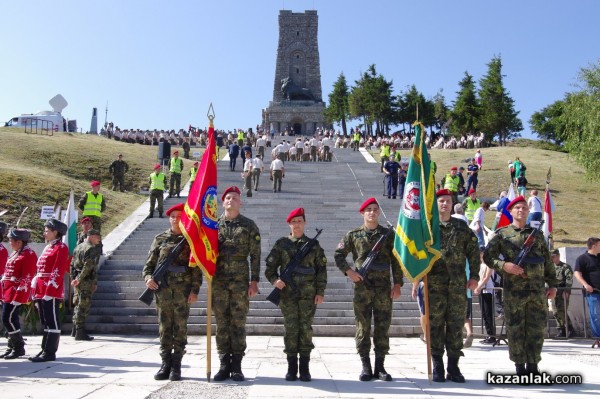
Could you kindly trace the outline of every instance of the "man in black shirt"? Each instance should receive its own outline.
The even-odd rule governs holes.
[[[576,261],[574,269],[574,276],[582,285],[588,293],[592,293],[595,289],[600,291],[600,238],[590,237],[587,241],[587,252],[579,256]]]

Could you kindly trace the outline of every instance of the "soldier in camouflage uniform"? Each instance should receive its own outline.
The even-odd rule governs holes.
[[[90,218],[88,217],[83,217],[85,218],[81,219],[80,223],[82,227],[82,231],[77,235],[77,245],[84,243],[87,239],[88,233],[92,228],[92,222]]]
[[[278,277],[296,254],[310,239],[304,233],[306,222],[303,208],[297,208],[290,213],[286,220],[291,230],[290,236],[279,238],[266,259],[266,265],[265,276],[269,282],[281,290],[281,297],[280,306],[284,319],[285,332],[284,341],[288,364],[288,370],[285,377],[286,381],[293,381],[297,380],[298,364],[298,353],[300,357],[300,381],[310,381],[311,377],[309,369],[310,354],[314,346],[312,340],[312,323],[317,305],[323,303],[325,290],[327,282],[326,259],[324,252],[317,241],[293,272],[292,282],[289,286]]]
[[[386,371],[384,367],[384,360],[389,351],[389,331],[392,315],[392,300],[400,297],[401,287],[403,283],[403,275],[398,260],[392,253],[394,238],[393,234],[384,244],[367,275],[366,282],[358,272],[352,269],[346,260],[346,256],[351,253],[356,270],[360,269],[365,259],[381,236],[386,234],[387,229],[379,224],[380,207],[375,198],[369,198],[361,206],[359,210],[363,215],[364,224],[360,227],[350,231],[344,236],[336,248],[334,257],[337,267],[354,282],[354,297],[353,302],[356,326],[355,340],[357,351],[362,361],[362,370],[359,377],[360,381],[370,381],[373,377],[386,381],[391,381],[392,377]],[[371,345],[371,321],[374,317],[374,326],[373,343],[375,355],[375,370],[373,374],[369,356]]]
[[[572,284],[573,284],[573,271],[571,266],[561,261],[559,252],[556,248],[551,255],[551,259],[555,267],[556,275],[558,283],[557,287],[562,288],[559,292],[557,289],[557,295],[555,299],[555,308],[553,313],[558,325],[558,332],[555,338],[564,338],[571,337],[573,330],[573,326],[569,317],[566,311],[568,310]],[[568,326],[568,332],[566,329]]]
[[[473,290],[477,287],[479,275],[480,256],[477,237],[464,221],[451,217],[453,209],[453,192],[445,189],[437,191],[437,203],[439,214],[441,257],[433,264],[428,276],[429,311],[431,350],[433,365],[433,382],[443,382],[447,379],[464,384],[465,380],[458,366],[459,358],[464,355],[462,351],[463,345],[462,332],[467,306],[466,288]],[[444,378],[444,364],[443,360],[444,348],[447,352],[448,362],[447,373]],[[465,261],[469,261],[469,276],[466,275]]]
[[[510,359],[515,363],[517,375],[539,374],[538,364],[541,359],[541,354],[544,338],[544,330],[546,326],[547,300],[555,298],[557,284],[555,268],[550,258],[550,254],[542,233],[538,231],[535,236],[535,241],[531,250],[520,266],[513,263],[524,243],[533,230],[526,222],[529,211],[526,201],[523,196],[519,196],[507,205],[506,209],[511,213],[513,220],[511,225],[498,229],[495,236],[490,240],[484,254],[484,263],[502,273],[506,324]],[[545,289],[545,282],[549,288]]]
[[[158,283],[151,277],[156,268],[170,253],[181,240],[185,240],[183,250],[169,267],[166,276],[167,286],[162,286],[155,294],[159,320],[160,350],[162,361],[161,367],[154,377],[157,380],[166,380],[176,381],[181,379],[181,362],[187,342],[187,324],[191,304],[197,301],[202,279],[201,269],[197,267],[189,267],[190,248],[180,229],[179,222],[185,204],[181,203],[170,208],[165,214],[169,217],[170,229],[156,236],[151,246],[143,272],[147,288],[155,291],[159,288]]]
[[[112,162],[109,167],[109,172],[112,176],[112,190],[116,191],[118,187],[121,192],[124,192],[124,176],[128,171],[128,164],[121,158],[123,158],[122,154],[119,154],[117,159]]]
[[[96,230],[92,229],[87,232],[86,240],[76,247],[73,254],[70,271],[72,279],[71,285],[74,289],[73,302],[75,306],[73,314],[73,319],[74,335],[76,341],[90,341],[94,339],[85,332],[85,322],[91,306],[92,296],[96,290],[97,280],[96,270],[100,256],[98,249],[101,238],[100,233]]]
[[[244,376],[241,369],[241,363],[246,347],[246,319],[249,308],[249,298],[257,295],[260,267],[261,240],[258,227],[252,220],[240,214],[241,202],[240,191],[238,187],[233,186],[226,189],[222,197],[224,212],[218,221],[219,254],[217,259],[216,272],[212,282],[212,302],[217,325],[216,341],[220,362],[220,368],[214,377],[214,381],[222,381],[230,377],[235,381],[244,381]]]

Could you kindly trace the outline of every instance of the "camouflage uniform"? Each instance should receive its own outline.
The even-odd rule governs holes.
[[[510,360],[517,364],[537,364],[541,359],[541,354],[544,338],[544,330],[546,326],[547,303],[544,282],[552,289],[557,285],[556,274],[547,245],[541,232],[537,233],[535,242],[531,250],[521,266],[528,276],[520,276],[504,272],[502,269],[505,262],[514,260],[519,252],[525,240],[531,233],[533,229],[528,225],[524,228],[517,228],[513,224],[496,230],[496,234],[489,242],[484,254],[484,262],[489,266],[502,273],[503,281],[504,304]]]
[[[248,295],[249,281],[259,281],[260,263],[260,235],[258,226],[250,219],[240,215],[234,219],[228,220],[223,216],[219,219],[218,224],[219,254],[217,259],[216,272],[212,282],[212,303],[217,325],[216,342],[219,355],[230,354],[243,356],[246,348],[246,319],[249,308],[249,299]],[[248,265],[248,257],[250,257],[250,269]]]
[[[441,257],[433,265],[428,275],[429,310],[431,349],[432,356],[443,356],[445,347],[448,358],[456,359],[464,355],[462,351],[463,345],[462,332],[467,306],[465,283],[468,279],[478,280],[479,267],[480,263],[478,243],[476,236],[464,221],[452,218],[446,222],[440,222]],[[469,275],[467,280],[465,265],[467,260],[469,264]]]
[[[353,302],[356,326],[355,341],[358,354],[362,357],[368,357],[371,346],[371,320],[374,316],[374,324],[373,345],[376,356],[385,356],[389,351],[389,328],[391,324],[392,308],[391,288],[392,284],[390,276],[395,284],[403,285],[403,275],[398,261],[392,253],[394,238],[392,234],[379,253],[367,275],[367,282],[359,282],[354,285],[354,297]],[[334,256],[337,267],[345,274],[350,267],[346,260],[347,254],[351,252],[354,263],[358,270],[374,245],[381,236],[386,234],[387,229],[380,225],[375,230],[369,230],[364,225],[347,233],[337,247]]]
[[[109,173],[111,173],[113,177],[112,180],[112,190],[116,191],[118,187],[121,192],[125,191],[124,190],[124,174],[128,172],[128,165],[125,161],[117,159],[113,161],[109,167]]]
[[[190,293],[198,294],[202,280],[202,274],[199,267],[188,267],[190,251],[187,241],[180,255],[175,259],[166,275],[167,286],[162,286],[155,294],[159,320],[160,349],[161,357],[170,356],[171,352],[178,357],[183,355],[187,341],[187,324],[190,308],[188,301]],[[164,260],[181,239],[185,239],[182,235],[176,235],[169,229],[155,237],[148,254],[148,257],[143,270],[143,276],[146,281],[151,278],[158,264]]]
[[[77,330],[84,328],[86,319],[90,309],[94,287],[96,286],[97,280],[96,269],[99,261],[100,253],[95,245],[86,240],[75,248],[71,264],[71,275],[73,279],[77,279],[80,283],[74,289],[73,303],[75,307],[73,314],[73,324]]]
[[[325,288],[327,283],[326,258],[323,250],[317,242],[296,269],[292,276],[292,282],[286,285],[281,292],[281,299],[280,306],[284,319],[285,332],[284,341],[285,347],[284,352],[290,356],[309,356],[311,351],[314,347],[312,340],[313,333],[312,324],[317,305],[313,302],[316,295],[324,296]],[[281,238],[277,241],[266,259],[265,277],[273,284],[279,279],[280,274],[304,244],[311,239],[304,234],[301,238],[295,238],[291,236]]]
[[[555,310],[553,314],[557,322],[559,329],[564,330],[566,326],[565,319],[565,310],[568,309],[569,303],[569,299],[564,299],[563,294],[564,292],[571,293],[571,289],[573,282],[573,271],[571,266],[561,261],[558,265],[554,265],[559,288],[563,288],[563,290],[558,290],[555,300]],[[568,331],[573,331],[573,327],[570,319],[567,314]]]

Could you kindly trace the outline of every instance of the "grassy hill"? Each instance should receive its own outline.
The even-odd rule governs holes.
[[[584,245],[588,237],[600,235],[600,209],[597,205],[599,191],[598,186],[586,180],[584,170],[569,159],[568,154],[562,152],[540,149],[524,140],[519,140],[517,146],[482,148],[481,152],[483,156],[483,167],[479,177],[478,193],[480,197],[496,197],[500,191],[507,190],[510,183],[510,175],[508,169],[508,161],[519,157],[527,167],[526,176],[529,183],[527,187],[527,198],[531,189],[539,190],[538,195],[543,203],[546,177],[547,172],[551,167],[551,179],[550,188],[556,209],[553,215],[553,223],[555,247]],[[467,167],[467,159],[475,156],[475,150],[460,149],[456,150],[441,150],[431,149],[430,153],[437,166],[436,179],[438,183],[453,165]],[[486,225],[491,226],[495,212],[488,212],[486,216]],[[400,150],[402,157],[410,157],[410,150]],[[378,159],[378,152],[373,154]]]
[[[101,191],[107,201],[107,209],[103,216],[103,233],[107,234],[135,209],[147,199],[147,195],[138,195],[140,186],[147,184],[148,177],[157,161],[157,147],[123,143],[97,136],[72,133],[58,133],[52,136],[25,134],[22,129],[12,128],[0,128],[0,210],[8,208],[8,213],[0,218],[11,225],[15,224],[24,207],[28,206],[19,226],[31,229],[35,241],[42,241],[43,222],[40,218],[41,206],[59,203],[63,208],[67,207],[70,190],[74,190],[76,201],[90,188],[89,184],[90,180],[98,180],[102,182]],[[111,191],[111,178],[108,171],[109,166],[119,153],[123,154],[123,158],[130,167],[125,179],[126,193]],[[191,166],[188,161],[187,170]]]

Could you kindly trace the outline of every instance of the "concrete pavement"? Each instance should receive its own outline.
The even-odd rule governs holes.
[[[247,353],[242,365],[247,380],[243,382],[208,383],[206,379],[206,336],[192,336],[183,363],[183,380],[179,382],[155,381],[152,376],[159,369],[158,338],[150,336],[125,336],[103,335],[90,342],[77,342],[67,336],[62,336],[57,361],[45,363],[31,363],[25,358],[9,361],[0,359],[0,396],[4,399],[105,398],[244,398],[257,399],[280,398],[389,398],[400,396],[407,398],[449,397],[518,398],[578,398],[597,397],[600,387],[600,349],[591,349],[591,341],[546,341],[539,368],[552,374],[582,374],[582,385],[522,386],[489,386],[485,381],[485,372],[512,373],[513,369],[505,345],[494,348],[476,343],[467,350],[459,365],[467,380],[466,384],[428,382],[425,359],[425,345],[417,338],[391,338],[391,353],[386,359],[386,369],[395,378],[390,382],[359,382],[360,360],[356,354],[352,338],[316,337],[311,363],[312,382],[286,382],[283,378],[287,368],[283,347],[283,338],[278,336],[249,336]],[[29,355],[37,353],[41,340],[39,336],[29,336],[26,348]],[[218,370],[218,360],[213,337],[212,354],[212,376]],[[4,350],[5,340],[0,343],[0,350]]]

